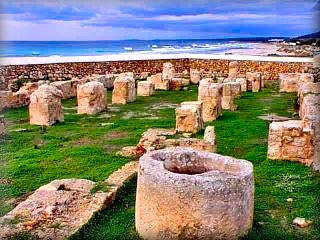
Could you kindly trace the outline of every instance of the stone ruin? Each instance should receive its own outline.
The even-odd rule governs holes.
[[[308,82],[313,78],[306,74],[302,74],[299,77],[299,82],[296,82],[293,90],[292,87],[290,91],[295,91],[298,87],[298,102],[300,106],[299,111],[300,120],[293,120],[282,122],[272,122],[269,127],[268,150],[268,155],[269,159],[287,160],[297,161],[307,165],[312,165],[316,171],[320,171],[320,139],[319,135],[320,131],[320,119],[319,115],[320,109],[320,87],[319,83]]]
[[[192,69],[191,67],[190,72],[190,82],[193,84],[198,84],[200,82],[201,78],[202,78],[201,73],[199,70],[195,69]]]
[[[241,93],[242,92],[247,92],[248,88],[247,90],[247,79],[245,78],[238,78],[237,77],[236,82],[240,84]]]
[[[228,82],[222,84],[222,109],[233,111],[237,110],[237,106],[234,102],[235,98],[239,97],[241,94],[241,87],[240,83],[234,82]]]
[[[280,92],[297,92],[300,84],[307,83],[312,83],[314,80],[313,75],[308,73],[281,73],[283,74],[279,74],[280,86]]]
[[[64,117],[61,104],[62,92],[55,87],[50,85],[45,84],[38,87],[39,88],[31,94],[30,98],[29,113],[30,120],[30,124],[35,125],[42,125],[49,126],[57,122],[64,122]]]
[[[154,94],[155,87],[153,83],[154,82],[148,81],[139,81],[137,85],[137,96],[150,96]]]
[[[114,82],[114,88],[112,94],[112,103],[115,104],[124,104],[135,101],[136,99],[136,92],[134,74],[130,72],[126,73],[122,73],[117,77],[116,78]]]
[[[171,148],[148,153],[141,157],[139,163],[135,213],[135,221],[136,229],[141,238],[148,239],[238,239],[247,234],[252,227],[254,204],[254,189],[253,166],[250,162],[212,153],[198,151],[188,148]]]
[[[216,120],[221,114],[222,110],[222,85],[217,83],[213,83],[211,79],[204,79],[199,82],[198,96],[198,101],[201,101],[203,106],[202,109],[202,113],[204,123],[205,122]]]
[[[228,78],[233,79],[234,79],[238,78],[240,71],[240,63],[237,61],[233,61],[229,62],[229,69]]]
[[[174,78],[175,74],[175,69],[172,63],[171,62],[167,62],[163,64],[162,79],[169,81],[169,82]]]
[[[168,90],[169,88],[169,81],[167,79],[163,79],[161,73],[157,73],[159,74],[151,75],[151,76],[147,78],[147,80],[152,82],[155,86],[155,89],[160,90]]]
[[[272,122],[269,127],[268,148],[268,158],[278,160],[287,160],[298,161],[307,165],[311,165],[312,161],[313,151],[313,131],[310,127],[305,127],[303,121],[297,120],[290,120],[283,122]]]
[[[184,133],[182,132],[196,133],[203,129],[204,128],[204,124],[202,114],[202,102],[200,101],[195,101],[193,102],[185,102],[181,103],[181,106],[176,109],[176,131]]]
[[[252,92],[259,92],[264,85],[262,78],[262,77],[261,73],[257,72],[251,73],[252,72],[248,72],[247,74],[246,72],[246,78],[249,83],[251,87]]]
[[[185,147],[189,147],[198,150],[212,152],[216,152],[216,144],[215,131],[213,126],[207,126],[204,133],[204,138],[202,139],[187,137],[174,138],[176,131],[172,129],[149,129],[145,132],[143,134],[137,146],[132,146],[124,147],[118,154],[128,157],[139,157],[146,153],[151,151],[158,150],[170,147],[178,147],[176,146]]]
[[[74,80],[60,81],[52,82],[51,85],[56,87],[61,91],[63,95],[63,99],[67,99],[72,98],[77,96],[77,85],[86,83],[85,82],[85,81],[80,82],[80,80],[76,79],[72,79]]]
[[[106,92],[103,84],[99,82],[93,81],[81,85],[77,85],[77,98],[78,106],[77,110],[78,114],[88,114],[90,115],[98,113],[106,110],[107,106]]]
[[[5,121],[4,117],[0,115],[0,136],[3,136],[5,133]]]

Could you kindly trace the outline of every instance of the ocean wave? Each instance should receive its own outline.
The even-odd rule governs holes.
[[[131,47],[124,47],[123,49],[127,51],[133,51],[133,48]]]

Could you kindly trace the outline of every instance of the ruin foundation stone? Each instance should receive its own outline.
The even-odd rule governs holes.
[[[180,107],[176,109],[176,128],[177,132],[185,132],[196,133],[202,129],[203,129],[204,125],[202,115],[202,102],[198,101],[196,102],[186,102],[182,103]]]
[[[92,81],[93,82],[89,82],[82,85],[78,85],[77,88],[78,113],[79,114],[88,114],[90,115],[98,113],[106,110],[107,103],[105,102],[107,101],[105,91],[104,85],[100,82]]]
[[[221,115],[222,109],[222,85],[217,83],[213,83],[210,79],[204,79],[199,82],[198,96],[198,101],[202,101],[203,105],[202,111],[203,121],[206,122],[215,120]]]
[[[167,62],[163,64],[162,78],[169,81],[173,79],[175,74],[175,69],[172,63],[171,62]]]
[[[140,96],[150,96],[154,94],[154,86],[153,82],[149,81],[139,81],[137,85],[137,95]]]
[[[176,91],[181,90],[184,85],[183,84],[183,79],[178,77],[176,77],[172,78],[169,82],[169,90],[173,90]]]
[[[168,90],[169,88],[169,80],[165,79],[162,78],[162,74],[161,73],[157,73],[159,74],[151,75],[152,76],[148,77],[148,81],[154,82],[152,83],[155,85],[155,89],[162,90]]]
[[[0,116],[0,136],[3,136],[5,133],[5,121],[3,116]]]
[[[222,239],[226,240],[237,239],[248,233],[252,226],[254,202],[254,188],[253,167],[250,162],[212,153],[204,152],[188,148],[169,148],[157,151],[146,154],[140,158],[139,163],[135,213],[136,230],[142,239]]]
[[[246,72],[246,78],[249,83],[250,83],[252,92],[259,92],[261,90],[262,84],[262,77],[261,73],[257,72],[251,73],[252,72],[248,72],[247,74]]]
[[[132,73],[122,73],[115,79],[114,84],[114,88],[112,94],[112,103],[115,104],[124,104],[135,101],[136,99],[136,94],[135,81]]]
[[[299,111],[299,115],[301,119],[303,119],[307,116],[313,115],[314,116],[320,116],[320,94],[306,94],[303,98],[303,99],[300,105]]]
[[[191,67],[190,72],[190,82],[193,84],[198,84],[200,82],[201,78],[201,72],[199,70],[195,69],[192,69]]]
[[[301,84],[308,83],[312,83],[314,80],[314,78],[312,74],[306,73],[281,73],[283,74],[279,74],[280,86],[280,92],[298,92],[299,85]]]
[[[239,83],[235,82],[228,82],[222,84],[222,109],[224,109],[234,111],[237,109],[237,105],[234,103],[234,99],[239,96],[240,96],[241,92],[241,86]]]
[[[50,85],[45,84],[38,87],[39,88],[31,94],[30,98],[29,113],[30,120],[30,124],[37,125],[44,125],[49,126],[53,124],[58,121],[59,122],[64,122],[64,117],[61,104],[61,98],[63,97],[62,92],[55,87]]]
[[[77,94],[77,86],[79,83],[79,81],[75,80],[70,80],[66,81],[59,81],[53,82],[50,84],[56,87],[61,91],[63,95],[63,99],[66,99],[75,97]]]
[[[290,121],[278,122],[272,122],[269,127],[268,148],[268,158],[278,160],[286,160],[297,161],[309,165],[312,163],[312,159],[314,151],[314,131],[309,127],[305,127],[303,120],[288,120]]]
[[[239,71],[240,67],[240,63],[237,61],[231,61],[229,64],[229,69],[228,78],[232,79],[236,79],[238,76],[240,72]]]
[[[246,78],[238,78],[237,77],[236,82],[240,84],[241,92],[246,92],[247,90],[247,82]]]

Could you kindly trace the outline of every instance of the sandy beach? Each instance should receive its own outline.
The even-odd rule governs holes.
[[[60,56],[38,57],[6,57],[0,58],[0,65],[17,65],[40,64],[58,63],[75,62],[94,62],[117,61],[144,60],[167,59],[180,59],[184,58],[197,59],[214,59],[237,60],[267,61],[284,62],[313,62],[312,57],[303,57],[287,56],[287,54],[278,51],[279,47],[275,44],[265,43],[256,43],[254,49],[242,49],[232,50],[219,54],[208,54],[186,53],[165,54],[153,53],[131,53],[113,54],[94,56]],[[278,56],[269,56],[275,54]]]

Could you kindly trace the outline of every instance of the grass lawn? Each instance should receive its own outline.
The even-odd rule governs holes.
[[[174,109],[179,102],[197,100],[197,89],[194,85],[189,91],[181,91],[173,92],[157,91],[155,96],[149,97],[138,97],[136,102],[121,106],[111,106],[107,112],[93,116],[77,115],[75,107],[76,103],[74,99],[64,101],[65,122],[58,124],[46,129],[28,125],[28,116],[26,108],[8,110],[4,114],[9,124],[9,135],[0,141],[0,217],[12,208],[10,199],[22,196],[55,179],[75,177],[99,181],[104,179],[111,173],[132,159],[120,157],[115,154],[122,146],[135,145],[143,132],[149,128],[173,128],[175,124],[175,116]],[[254,164],[255,184],[256,188],[255,197],[255,213],[253,230],[245,239],[320,239],[320,178],[313,175],[309,168],[299,164],[285,161],[272,161],[267,159],[267,148],[268,122],[256,117],[268,113],[291,117],[295,114],[294,109],[296,94],[286,94],[278,93],[276,85],[259,93],[246,92],[237,102],[239,109],[235,112],[225,111],[222,117],[216,121],[206,124],[215,126],[219,153],[249,160]],[[137,235],[134,229],[134,214],[135,180],[128,183],[119,195],[114,205],[99,214],[77,235],[72,239],[138,239]],[[303,217],[313,221],[312,225],[305,229],[298,229],[292,226],[292,220],[296,217]],[[294,202],[287,202],[287,198],[292,198]],[[111,92],[107,95],[110,103]],[[204,134],[200,132],[199,137]]]

